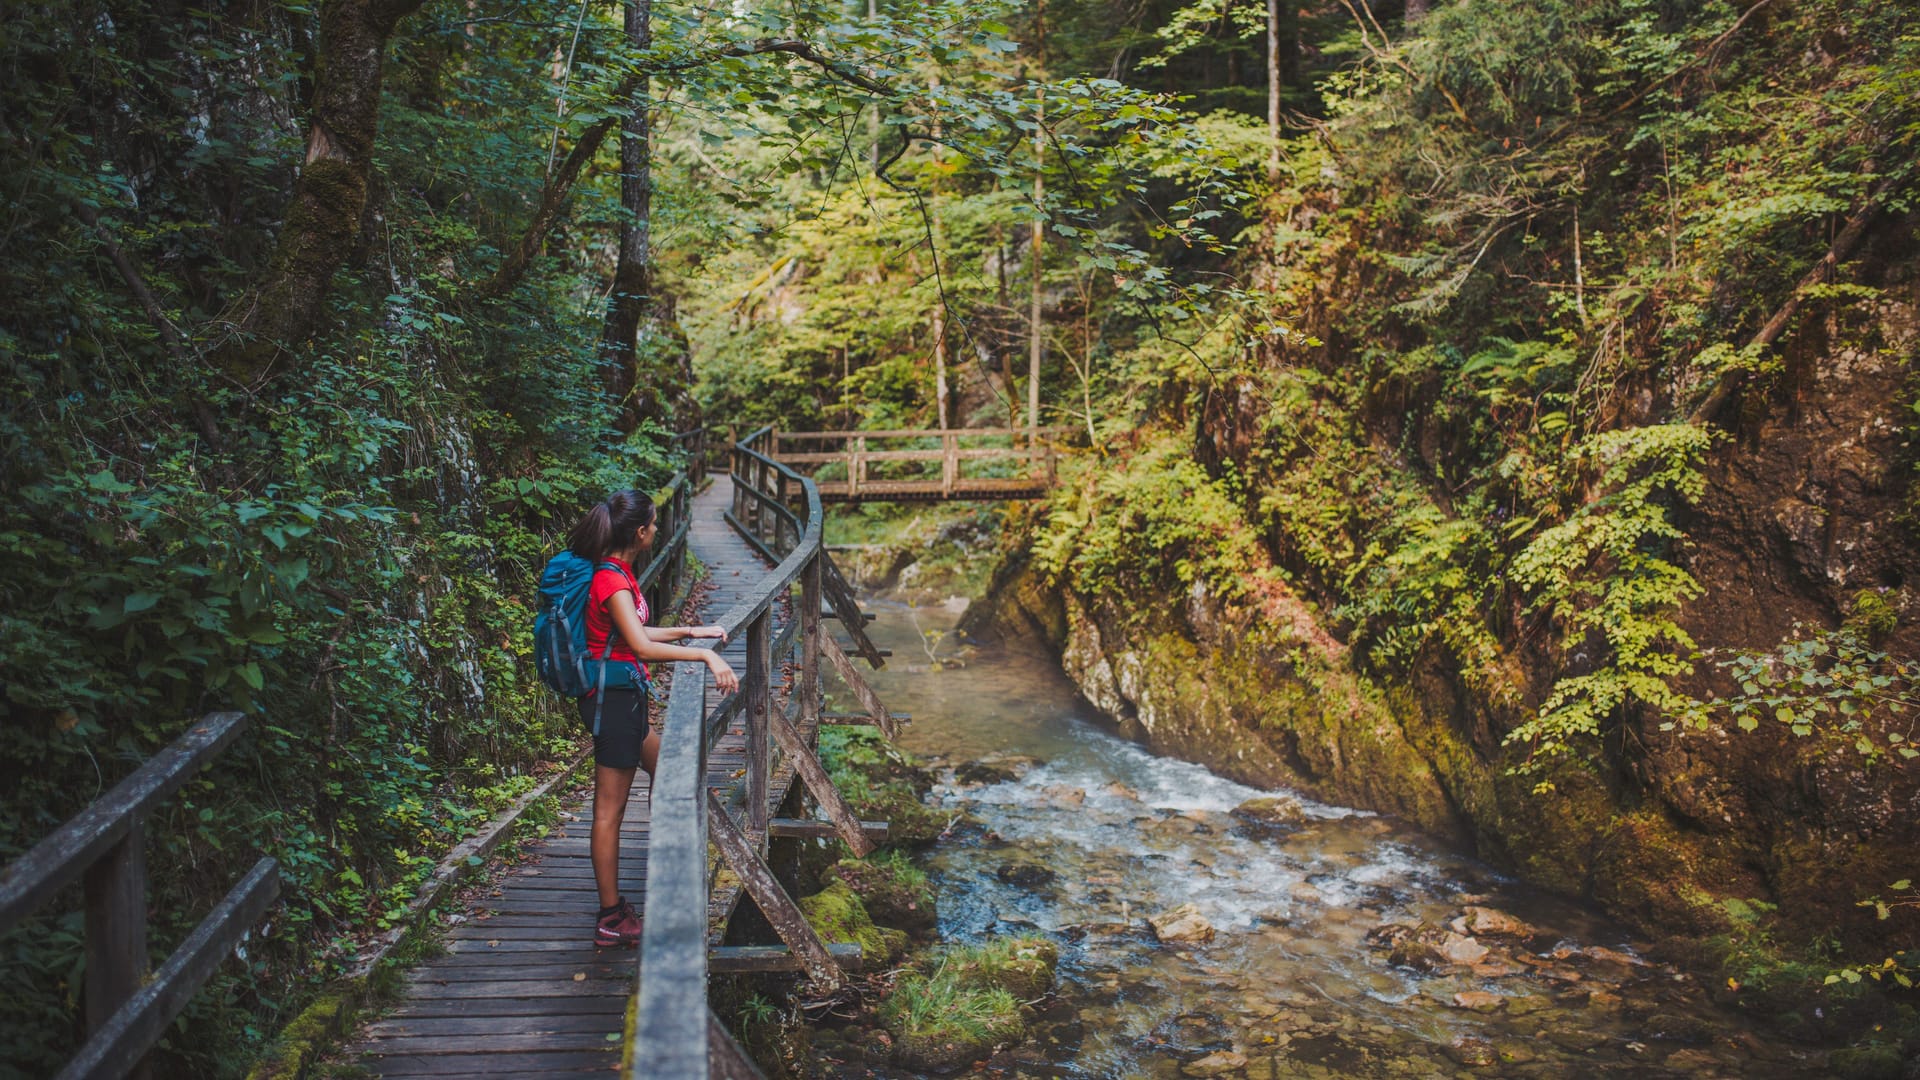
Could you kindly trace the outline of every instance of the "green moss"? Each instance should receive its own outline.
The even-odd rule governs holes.
[[[318,998],[281,1030],[272,1049],[248,1074],[248,1080],[276,1080],[304,1075],[315,1059],[332,1048],[355,1019],[362,1003],[362,994],[357,986],[327,993]]]
[[[1019,1040],[1026,1029],[1017,1001],[1007,990],[998,988],[981,989],[966,985],[951,965],[943,965],[931,975],[909,974],[900,980],[879,1007],[881,1021],[895,1038],[896,1058],[908,1068],[934,1072],[946,1072],[987,1055],[995,1045]]]
[[[818,893],[800,899],[798,903],[809,923],[823,940],[830,943],[853,943],[861,946],[863,963],[871,967],[890,963],[905,951],[908,936],[902,931],[876,926],[858,895],[844,881],[836,881]]]
[[[1043,996],[1051,990],[1058,961],[1058,949],[1049,939],[1033,936],[997,939],[982,946],[962,946],[949,949],[943,954],[942,962],[962,986],[977,989],[1003,989],[1020,1002],[1030,1002]]]
[[[843,882],[860,897],[874,921],[881,925],[917,932],[932,931],[937,920],[936,899],[925,873],[914,867],[898,852],[890,852],[867,860],[845,859],[827,868],[821,875],[823,883]]]

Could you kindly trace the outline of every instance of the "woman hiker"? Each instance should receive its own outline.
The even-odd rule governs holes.
[[[592,508],[572,531],[569,545],[574,554],[599,566],[590,582],[586,614],[586,640],[590,657],[636,664],[644,676],[646,661],[695,661],[707,664],[722,695],[738,690],[738,678],[718,651],[669,644],[682,638],[725,638],[722,627],[647,627],[649,612],[632,570],[653,545],[657,530],[657,510],[650,497],[631,491],[620,491]],[[596,709],[600,720],[593,740],[596,766],[590,854],[601,907],[596,921],[595,940],[599,946],[632,946],[638,944],[642,926],[639,914],[619,891],[619,836],[636,767],[647,770],[650,787],[658,755],[659,737],[649,728],[645,682],[636,687],[602,689],[579,700],[581,718],[592,728]]]

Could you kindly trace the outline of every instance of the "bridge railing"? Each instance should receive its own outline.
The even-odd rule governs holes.
[[[647,892],[628,1076],[683,1080],[760,1075],[708,1008],[709,906],[717,865],[708,857],[711,845],[779,935],[792,966],[807,972],[818,992],[835,993],[849,985],[832,950],[819,939],[764,860],[773,825],[769,797],[776,745],[829,819],[824,823],[796,823],[818,836],[826,827],[862,856],[875,845],[833,786],[810,746],[820,720],[822,660],[848,682],[873,722],[891,733],[892,720],[832,636],[822,631],[822,607],[831,606],[858,646],[866,638],[850,595],[826,586],[833,571],[822,542],[823,506],[815,484],[767,455],[771,430],[762,429],[735,444],[729,456],[736,501],[728,516],[742,535],[779,563],[718,621],[730,639],[744,635],[746,659],[739,690],[709,707],[704,663],[676,663],[652,791]],[[731,806],[706,786],[709,756],[736,717],[741,721],[746,744],[743,800]],[[793,688],[782,707],[775,703],[788,657],[795,662]],[[776,636],[775,613],[789,599],[798,607]]]
[[[148,977],[145,820],[161,803],[222,752],[245,729],[245,715],[227,711],[206,716],[102,796],[0,872],[0,931],[7,930],[76,881],[82,881],[85,928],[85,981],[83,995],[87,1040],[58,1076],[62,1080],[145,1075],[144,1056],[279,894],[279,865],[271,857],[260,858],[157,970]]]
[[[958,428],[911,430],[785,432],[766,428],[764,454],[787,467],[814,476],[824,497],[853,499],[895,496],[955,498],[971,494],[1001,496],[1039,493],[1051,487],[1057,478],[1058,446],[1074,429],[1062,427],[1039,428]]]

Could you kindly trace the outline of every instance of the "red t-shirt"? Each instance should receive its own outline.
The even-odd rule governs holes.
[[[613,624],[606,605],[609,599],[625,591],[631,596],[642,625],[647,623],[650,613],[645,599],[636,588],[631,567],[621,559],[611,556],[604,561],[619,569],[599,568],[590,582],[586,615],[586,639],[590,657],[601,659]],[[623,637],[615,632],[613,648],[608,659],[639,662],[637,657]],[[646,665],[641,663],[642,672],[647,673]]]

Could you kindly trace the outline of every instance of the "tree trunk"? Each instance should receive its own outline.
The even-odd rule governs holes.
[[[386,44],[400,19],[418,8],[424,0],[327,0],[320,7],[320,42],[304,165],[294,186],[273,255],[258,290],[248,299],[234,332],[213,356],[213,364],[246,386],[264,379],[283,348],[302,342],[318,328],[334,275],[351,255],[361,230],[370,185]]]
[[[1279,0],[1267,0],[1267,63],[1268,75],[1267,112],[1269,143],[1267,173],[1269,185],[1275,188],[1279,186],[1281,171],[1280,137],[1282,72],[1280,50],[1280,19]]]
[[[945,315],[945,296],[940,264],[941,254],[938,204],[935,203],[930,219],[929,241],[935,274],[936,292],[932,321],[938,426],[943,430],[949,427],[949,401]],[[933,156],[937,162],[943,159],[943,123],[937,104],[932,111]],[[929,76],[930,93],[937,92],[941,84],[938,72]]]
[[[601,352],[602,378],[608,394],[617,404],[617,427],[623,432],[630,432],[640,419],[635,394],[637,383],[637,334],[651,307],[652,284],[650,242],[651,189],[649,108],[650,98],[648,81],[642,78],[633,96],[631,114],[623,119],[620,146],[621,205],[625,213],[620,232],[617,261],[603,330]],[[625,10],[625,30],[632,48],[639,53],[651,45],[651,0],[628,0]]]
[[[1044,143],[1044,91],[1042,87],[1036,99],[1036,126],[1034,136],[1034,216],[1031,227],[1031,269],[1028,400],[1027,423],[1030,441],[1038,427],[1041,364],[1044,351],[1043,336],[1042,286],[1044,191],[1043,159]]]

